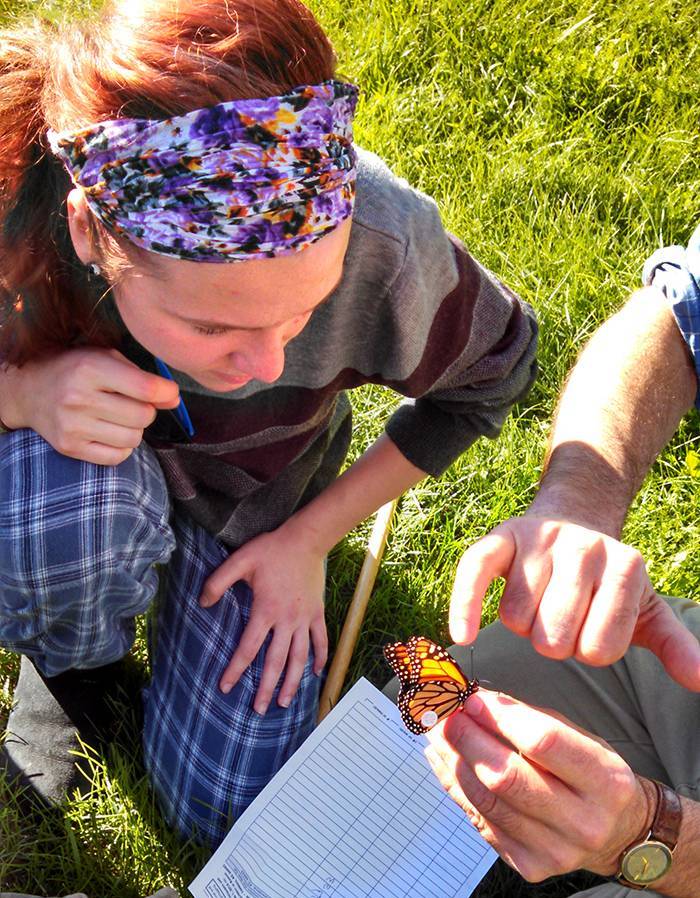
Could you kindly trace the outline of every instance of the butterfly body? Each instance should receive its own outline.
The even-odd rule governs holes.
[[[478,689],[478,680],[468,680],[457,663],[445,649],[425,637],[413,636],[405,643],[399,642],[384,646],[384,654],[399,680],[401,687],[398,699],[398,706],[405,724],[410,731],[416,734],[424,734],[440,720],[462,707],[469,696]]]

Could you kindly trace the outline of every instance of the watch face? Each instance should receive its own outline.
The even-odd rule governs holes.
[[[624,879],[634,884],[644,884],[651,883],[662,877],[669,870],[672,860],[671,850],[664,843],[653,841],[648,841],[629,850],[622,859],[620,872]]]

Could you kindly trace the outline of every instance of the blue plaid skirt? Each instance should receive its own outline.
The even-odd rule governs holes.
[[[143,444],[121,466],[100,467],[61,456],[32,431],[24,430],[0,436],[0,647],[28,655],[45,675],[52,676],[68,669],[96,667],[118,659],[128,652],[134,640],[134,617],[148,609],[158,589],[158,565],[167,565],[166,584],[159,601],[152,680],[144,692],[144,761],[168,823],[184,835],[215,847],[230,826],[314,728],[319,686],[310,654],[298,691],[289,708],[280,708],[274,699],[263,718],[252,710],[268,642],[228,696],[221,693],[217,684],[240,639],[251,612],[252,592],[244,581],[234,584],[213,608],[201,609],[198,600],[204,580],[229,555],[229,549],[184,515],[173,513],[163,474],[152,451]]]

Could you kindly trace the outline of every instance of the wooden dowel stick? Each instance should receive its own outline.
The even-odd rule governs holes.
[[[347,611],[342,630],[320,700],[318,719],[319,723],[337,703],[359,635],[362,624],[386,544],[393,514],[397,505],[398,498],[379,508],[370,536],[366,553],[357,583]]]

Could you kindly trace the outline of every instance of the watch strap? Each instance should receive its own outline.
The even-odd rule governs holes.
[[[668,846],[671,851],[675,849],[680,833],[682,818],[682,807],[679,795],[667,785],[654,780],[658,795],[657,809],[651,827],[651,838]]]
[[[622,875],[622,861],[626,854],[637,846],[649,841],[660,842],[667,846],[672,853],[675,848],[679,839],[682,820],[682,806],[679,795],[668,786],[656,780],[648,780],[640,779],[644,791],[649,797],[649,790],[646,784],[652,787],[655,794],[655,809],[650,828],[646,837],[642,836],[629,845],[621,855],[620,868],[616,880],[631,890],[644,890],[654,883],[640,884],[631,882]]]

